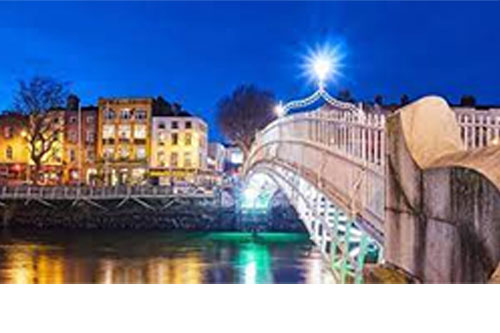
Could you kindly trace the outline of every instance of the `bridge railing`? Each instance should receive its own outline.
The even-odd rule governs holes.
[[[462,139],[467,149],[472,149],[487,146],[494,144],[500,144],[500,109],[484,110],[480,110],[464,108],[454,110],[456,114],[457,120],[460,126]]]
[[[70,186],[57,186],[53,187],[33,186],[2,186],[0,189],[0,199],[44,199],[48,200],[53,199],[62,200],[66,199],[87,198],[97,199],[122,198],[129,196],[157,197],[178,195],[179,196],[210,196],[214,194],[214,188],[210,187],[194,186],[185,186],[181,187],[169,186],[120,186],[98,187],[80,186],[82,187]]]
[[[301,141],[313,143],[324,147],[357,162],[378,170],[383,170],[384,164],[385,138],[384,134],[385,122],[385,116],[381,114],[367,114],[360,110],[348,112],[327,108],[321,108],[314,111],[294,114],[277,120],[257,134],[256,143],[253,147],[257,149],[261,146],[274,141]]]

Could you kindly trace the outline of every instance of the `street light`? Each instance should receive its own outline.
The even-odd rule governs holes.
[[[286,115],[286,111],[282,103],[283,102],[278,102],[280,103],[276,105],[274,109],[275,114],[279,117],[284,117],[282,116]]]
[[[339,46],[324,45],[324,46],[309,51],[307,56],[305,58],[304,68],[306,73],[312,81],[316,82],[321,90],[327,81],[333,79],[340,74],[341,63],[345,55],[341,51]]]

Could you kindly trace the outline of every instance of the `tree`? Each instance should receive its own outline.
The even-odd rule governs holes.
[[[407,94],[403,94],[402,96],[401,94],[400,100],[400,104],[401,106],[405,106],[405,105],[409,104],[410,100]]]
[[[379,94],[377,94],[376,96],[375,94],[374,101],[377,105],[382,106],[383,104],[383,96]]]
[[[474,107],[476,104],[476,100],[474,96],[472,95],[465,95],[461,97],[460,104],[462,106]]]
[[[245,160],[248,155],[256,133],[276,118],[274,111],[275,102],[273,94],[269,91],[261,90],[253,85],[241,85],[235,89],[231,95],[223,98],[218,102],[217,109],[218,109],[217,116],[218,124],[222,132],[232,143],[237,145],[242,150]]]
[[[341,101],[345,102],[354,103],[355,101],[351,93],[348,89],[343,89],[339,91],[338,95],[338,99]]]
[[[64,123],[60,113],[68,95],[66,84],[60,82],[52,78],[48,77],[35,76],[28,82],[21,80],[17,91],[14,98],[14,109],[19,113],[24,115],[27,120],[27,125],[23,134],[28,146],[31,162],[33,162],[34,168],[30,178],[35,184],[39,184],[41,167],[50,160],[55,158],[59,148],[57,144],[60,140],[62,134]]]

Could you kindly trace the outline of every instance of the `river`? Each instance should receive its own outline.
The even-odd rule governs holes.
[[[207,233],[185,232],[143,231],[67,231],[2,230],[0,234],[0,283],[332,283],[333,279],[318,251],[313,247],[306,234],[294,233],[261,233],[254,235],[247,233]]]

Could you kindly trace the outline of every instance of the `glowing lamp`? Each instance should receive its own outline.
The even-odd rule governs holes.
[[[284,107],[281,102],[275,106],[274,111],[277,116],[280,117],[284,116],[286,113],[286,111]]]

